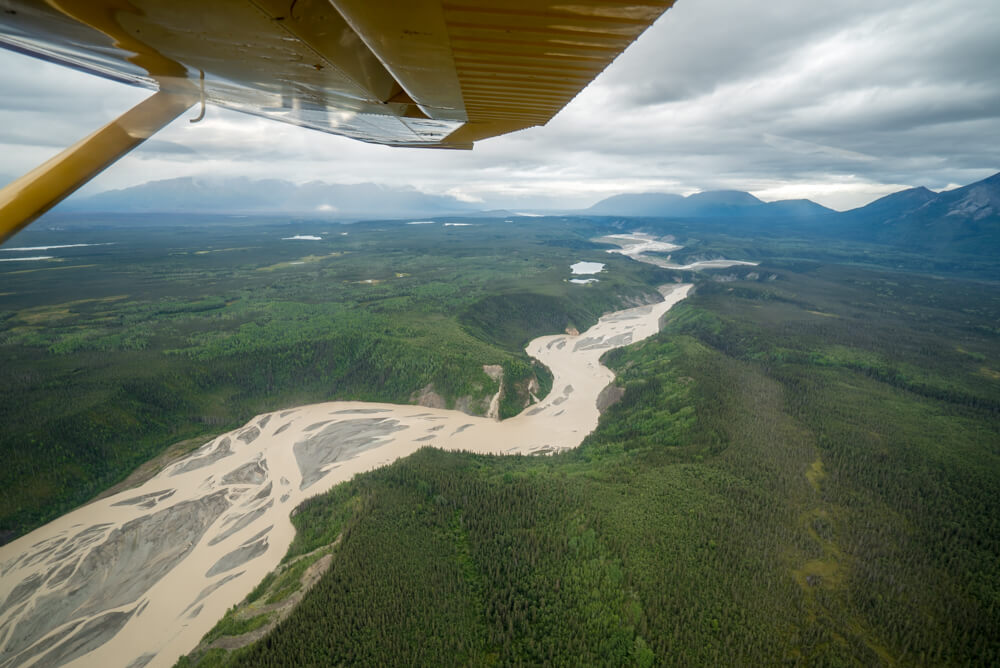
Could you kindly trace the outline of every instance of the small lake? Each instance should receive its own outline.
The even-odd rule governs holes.
[[[587,275],[599,273],[604,270],[605,263],[581,261],[569,266],[574,275]]]

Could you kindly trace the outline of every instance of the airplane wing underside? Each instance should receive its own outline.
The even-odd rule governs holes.
[[[115,80],[159,91],[171,104],[149,105],[140,130],[126,129],[127,135],[150,134],[199,101],[368,142],[410,147],[471,148],[474,141],[546,123],[672,4],[674,0],[456,0],[45,0],[0,0],[0,46]],[[94,172],[86,175],[66,195],[130,149],[121,141]],[[101,152],[91,144],[67,150]],[[0,216],[5,216],[5,195],[0,191]],[[9,236],[0,228],[0,241]]]
[[[469,147],[469,140],[546,123],[673,3],[669,0],[547,2],[543,0],[467,0],[457,3],[423,0],[378,3],[371,0],[60,0],[47,3],[29,0],[3,0],[0,45],[132,84],[157,89],[168,78],[195,80],[204,72],[206,101],[220,106],[366,141],[396,145]],[[142,58],[142,51],[159,54],[159,58]]]

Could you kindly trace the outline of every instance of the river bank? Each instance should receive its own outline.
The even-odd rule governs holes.
[[[230,606],[242,599],[281,559],[295,534],[288,513],[304,499],[323,492],[358,473],[391,463],[425,446],[493,454],[541,454],[576,447],[598,422],[597,397],[614,377],[598,360],[604,352],[656,334],[662,315],[689,293],[690,284],[663,287],[663,302],[611,313],[581,335],[549,335],[532,341],[525,350],[553,370],[554,384],[547,398],[503,423],[443,409],[360,402],[329,402],[259,415],[241,428],[219,436],[137,488],[120,492],[75,510],[0,549],[0,668],[18,665],[91,665],[168,666],[192,648]]]

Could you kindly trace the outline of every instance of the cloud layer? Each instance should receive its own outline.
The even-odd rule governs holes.
[[[547,126],[483,142],[472,152],[409,150],[372,146],[217,109],[195,126],[180,119],[86,188],[90,192],[161,178],[213,174],[279,177],[296,181],[377,182],[451,194],[489,206],[583,206],[618,192],[665,191],[683,193],[719,188],[748,189],[764,199],[807,197],[836,208],[855,206],[902,187],[922,185],[937,189],[974,181],[1000,170],[1000,15],[993,0],[802,3],[798,0],[749,3],[732,0],[682,0]],[[137,102],[147,93],[16,55],[0,52],[0,178],[18,176]]]

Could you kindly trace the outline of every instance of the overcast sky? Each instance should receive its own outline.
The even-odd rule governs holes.
[[[938,190],[975,181],[1000,171],[1000,14],[996,0],[833,0],[821,3],[798,0],[681,0],[547,126],[482,142],[471,152],[397,149],[370,145],[211,107],[204,122],[190,125],[185,115],[95,180],[84,193],[177,176],[234,175],[348,183],[368,181],[454,195],[489,206],[587,206],[606,196],[623,192],[690,192],[728,188],[749,191],[766,200],[806,197],[836,209],[850,208],[905,187],[923,185]],[[0,182],[20,175],[143,99],[149,93],[0,50]]]

